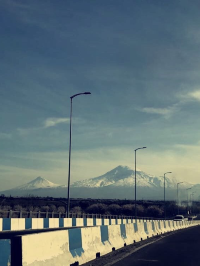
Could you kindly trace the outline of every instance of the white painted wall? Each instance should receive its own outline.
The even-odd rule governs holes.
[[[65,265],[69,265],[75,261],[69,251],[68,231],[66,230],[61,231],[47,232],[38,234],[34,234],[21,236],[22,240],[22,266],[40,266]]]
[[[113,248],[118,249],[124,246],[125,241],[121,236],[121,234],[120,225],[109,225],[108,228],[108,232],[109,242],[111,243],[112,247],[115,247]]]
[[[25,218],[12,218],[11,221],[11,230],[25,230]]]
[[[49,218],[49,228],[59,228],[59,218]]]
[[[0,218],[0,231],[4,230],[3,229],[3,218]]]
[[[64,218],[63,221],[64,227],[72,227],[72,218]]]

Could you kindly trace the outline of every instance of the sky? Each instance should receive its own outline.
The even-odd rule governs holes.
[[[200,10],[200,1],[172,0],[165,1],[155,0],[56,0],[43,1],[39,0],[0,0],[0,145],[0,191],[18,186],[28,182],[39,176],[62,185],[67,184],[68,170],[70,107],[70,96],[83,92],[91,92],[91,95],[81,95],[73,98],[72,132],[71,182],[99,176],[120,165],[126,165],[134,170],[134,150],[145,145],[147,149],[137,151],[137,167],[150,175],[163,176],[164,172],[172,171],[172,177],[184,182],[200,183],[200,169],[199,165],[200,143]]]

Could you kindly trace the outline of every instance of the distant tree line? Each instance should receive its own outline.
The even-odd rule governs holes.
[[[135,212],[135,208],[134,201],[128,200],[104,200],[82,199],[72,199],[70,206],[70,212],[77,214],[92,214],[111,215],[115,215],[134,216]],[[66,210],[66,199],[60,199],[47,197],[47,198],[32,197],[24,198],[20,198],[6,197],[2,194],[0,197],[0,211],[9,211],[36,212],[52,212],[65,214]],[[144,201],[140,201],[136,206],[137,210],[137,216],[142,217],[151,217],[160,218],[164,216],[164,206],[163,202]],[[177,205],[173,202],[168,201],[166,204],[166,211],[167,217],[171,217],[177,214]],[[200,213],[200,206],[199,202],[195,202],[192,207],[189,207],[190,212],[195,213]],[[185,203],[185,206],[179,206],[179,213],[184,215],[188,212],[188,208]]]

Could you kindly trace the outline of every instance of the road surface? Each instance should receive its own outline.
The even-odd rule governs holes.
[[[111,265],[116,266],[200,266],[200,226],[196,226],[194,227],[178,231],[158,241],[147,246],[142,248],[121,260]]]

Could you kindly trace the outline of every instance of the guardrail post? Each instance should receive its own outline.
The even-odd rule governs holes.
[[[12,218],[12,210],[10,210],[9,213],[9,218]]]
[[[22,218],[22,210],[20,210],[19,214],[19,218]]]
[[[52,218],[54,218],[54,211],[52,211]]]
[[[30,211],[29,214],[29,218],[32,218],[32,211]]]

